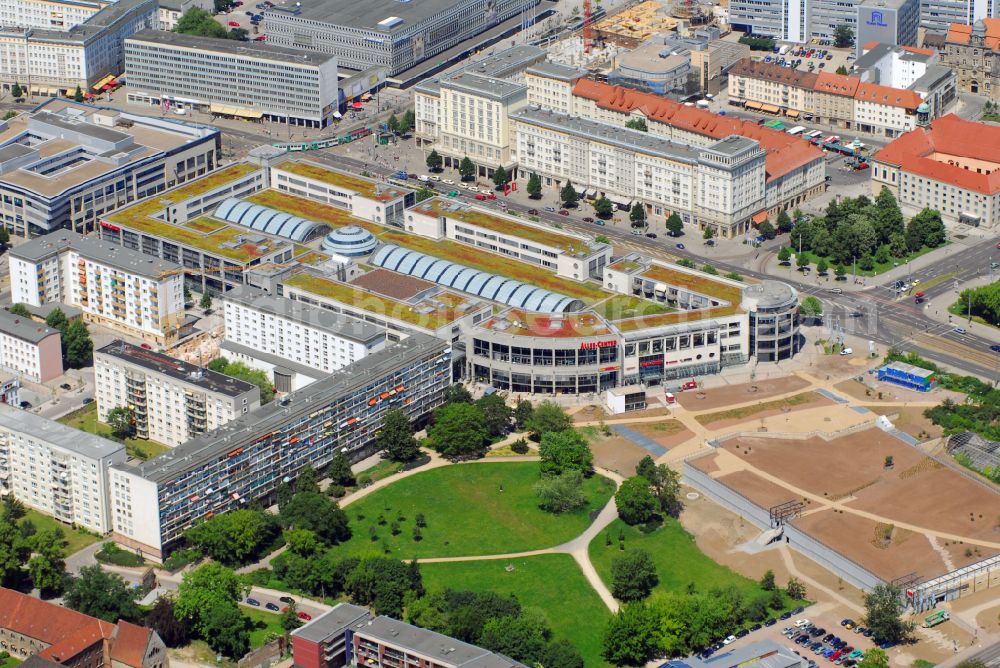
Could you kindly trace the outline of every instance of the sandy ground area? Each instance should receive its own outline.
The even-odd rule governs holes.
[[[783,394],[807,387],[810,382],[800,377],[793,375],[782,378],[767,379],[737,385],[714,387],[702,390],[681,392],[677,395],[677,400],[683,407],[693,411],[709,410],[723,408],[751,401],[761,401],[777,395]]]
[[[824,396],[814,392],[808,392],[790,397],[769,401],[762,401],[758,404],[739,408],[698,415],[696,419],[699,423],[713,430],[725,430],[733,426],[755,419],[762,419],[818,407],[836,405],[834,401]]]
[[[834,385],[834,389],[854,399],[867,404],[890,403],[900,404],[912,402],[916,403],[937,404],[947,398],[957,401],[964,401],[964,395],[940,388],[936,388],[926,393],[904,388],[888,383],[881,383],[869,376],[865,376],[866,384],[854,379],[848,379]]]
[[[650,453],[640,446],[623,437],[600,438],[590,444],[595,466],[616,472],[626,477],[633,475],[636,467],[640,460]]]
[[[942,429],[924,416],[925,406],[909,406],[894,404],[872,404],[863,406],[878,415],[887,415],[895,427],[901,431],[922,441],[939,438],[944,434]]]

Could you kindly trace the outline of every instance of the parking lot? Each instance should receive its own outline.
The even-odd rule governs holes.
[[[835,73],[839,67],[844,66],[849,72],[854,62],[854,48],[836,48],[832,46],[815,44],[811,43],[807,45],[790,45],[785,54],[775,53],[763,55],[758,59],[803,71],[816,73],[827,72]]]
[[[829,612],[820,612],[824,605],[812,606],[806,611],[777,620],[773,625],[763,627],[755,631],[746,633],[711,654],[715,654],[763,640],[773,641],[801,655],[810,668],[838,665],[851,668],[859,661],[862,653],[876,644],[855,625],[855,619],[840,618]],[[851,628],[842,625],[846,621],[851,621]]]
[[[247,40],[264,41],[265,37],[261,28],[263,10],[273,5],[269,0],[261,3],[255,3],[250,0],[236,0],[229,10],[218,14],[214,18],[230,32],[241,29],[247,31]]]

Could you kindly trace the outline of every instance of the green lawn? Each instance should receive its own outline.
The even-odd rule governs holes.
[[[9,657],[0,663],[0,668],[13,668],[22,662],[13,657]]]
[[[99,422],[97,418],[97,405],[95,401],[81,408],[60,418],[58,422],[80,430],[107,438],[112,438],[111,429],[107,424]],[[147,460],[162,454],[170,449],[168,446],[149,440],[128,438],[124,442],[129,456]]]
[[[918,251],[911,253],[905,258],[898,260],[891,260],[885,263],[876,262],[873,269],[867,271],[857,267],[857,275],[867,277],[878,275],[898,266],[904,266],[906,262],[917,258],[935,249],[924,246]],[[803,251],[810,261],[810,271],[815,272],[820,257],[810,251]],[[793,256],[789,264],[782,265],[785,271],[797,272],[796,251],[792,248]],[[854,275],[854,263],[845,263],[846,277],[849,281]],[[830,258],[826,258],[829,265],[828,274],[832,279],[837,262]],[[937,248],[943,248],[946,243]]]
[[[240,606],[240,610],[244,616],[250,619],[253,624],[253,628],[250,633],[250,643],[252,648],[256,649],[263,646],[268,636],[272,633],[279,635],[283,635],[284,631],[280,624],[280,614],[264,610],[255,609],[244,606]]]
[[[606,666],[600,655],[604,628],[611,614],[586,580],[571,556],[562,554],[554,554],[511,560],[495,560],[420,564],[425,586],[430,592],[450,588],[457,590],[492,591],[503,594],[514,593],[525,608],[536,609],[544,614],[556,638],[564,638],[574,644],[584,657],[586,667]],[[514,567],[509,573],[506,569],[508,564]]]
[[[28,520],[32,522],[38,530],[60,528],[64,534],[67,544],[66,555],[72,554],[88,546],[101,540],[100,536],[74,528],[57,520],[50,516],[41,513],[31,508],[26,508],[26,514],[22,521]]]
[[[535,462],[465,463],[434,469],[405,478],[346,507],[354,535],[341,549],[350,554],[363,554],[383,550],[383,540],[391,554],[399,558],[483,555],[525,551],[558,545],[581,534],[590,523],[590,513],[603,507],[613,493],[613,482],[596,475],[585,482],[585,493],[590,501],[587,508],[571,514],[553,515],[539,509],[533,487],[539,478],[539,464]],[[421,541],[414,541],[415,513],[423,513],[426,522]],[[392,522],[399,522],[399,535],[392,536]],[[371,526],[375,528],[376,540],[370,539]],[[378,523],[381,515],[385,524]]]
[[[676,519],[668,518],[660,528],[648,534],[644,534],[636,527],[630,526],[617,519],[605,530],[611,538],[611,545],[607,547],[604,533],[596,537],[589,546],[590,560],[602,579],[611,588],[611,564],[614,558],[622,553],[618,544],[619,531],[624,533],[626,550],[633,548],[642,548],[650,554],[655,562],[659,579],[657,591],[674,592],[686,592],[689,583],[693,583],[697,591],[703,592],[713,588],[737,587],[749,594],[755,594],[761,591],[757,583],[712,560],[700,550],[694,540]]]

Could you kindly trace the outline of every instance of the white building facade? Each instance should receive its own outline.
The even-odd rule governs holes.
[[[10,493],[26,505],[68,524],[75,524],[104,535],[111,530],[110,507],[108,494],[109,466],[126,462],[125,445],[71,428],[28,412],[0,404],[0,489]]]
[[[139,252],[69,231],[63,230],[21,244],[8,253],[13,301],[39,306],[51,302],[60,302],[82,309],[85,318],[140,338],[162,344],[177,338],[184,315],[183,300],[183,272],[177,264],[149,257]]]
[[[13,373],[22,379],[42,384],[63,374],[61,343],[61,336],[58,331],[35,322],[29,318],[23,318],[0,308],[0,369]]]

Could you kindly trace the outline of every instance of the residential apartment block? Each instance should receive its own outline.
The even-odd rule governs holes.
[[[155,631],[120,619],[116,625],[11,589],[0,588],[0,648],[27,667],[40,668],[54,668],[60,666],[68,668],[169,668],[169,659],[166,646]]]
[[[973,24],[961,23],[952,23],[947,28],[947,36],[940,56],[942,64],[952,68],[956,72],[958,89],[963,92],[983,95],[995,101],[1000,99],[1000,18],[982,18]]]
[[[818,74],[787,69],[772,63],[757,62],[748,59],[736,64],[729,72],[729,104],[797,117],[888,137],[895,137],[916,127],[919,117],[934,118],[944,113],[944,109],[934,108],[913,88],[894,88],[876,83],[870,83],[855,77],[825,72]],[[950,103],[954,98],[934,94],[938,86],[947,86],[947,80],[935,82],[935,91],[927,91],[928,99]]]
[[[157,24],[157,0],[117,0],[113,2],[62,2],[58,0],[5,0],[0,7],[0,88],[8,92],[16,82],[39,96],[73,95],[78,85],[84,92],[100,93],[104,84],[122,75],[125,69],[123,46],[125,38],[143,29],[155,28]]]
[[[373,324],[340,315],[324,309],[281,297],[269,295],[251,288],[228,292],[224,297],[225,334],[219,348],[226,356],[267,372],[280,393],[298,389],[316,378],[344,368],[385,347],[387,343],[385,330]],[[290,374],[297,366],[312,369],[306,374]]]
[[[176,446],[207,431],[216,429],[260,406],[260,390],[256,385],[209,370],[166,355],[117,340],[96,351],[94,355],[96,398],[99,419],[106,423],[109,411],[118,407],[131,408],[135,421],[136,436],[170,446]]]
[[[0,490],[9,493],[27,505],[68,524],[75,524],[102,534],[111,530],[111,512],[109,495],[109,466],[125,463],[126,455],[124,445],[72,428],[23,410],[0,404]]]
[[[205,175],[216,168],[220,134],[216,128],[124,113],[118,110],[75,103],[69,100],[52,100],[9,121],[0,121],[0,221],[11,233],[21,236],[33,236],[63,227],[83,232],[93,231],[102,215],[136,200],[153,196],[186,181]]]
[[[416,334],[361,359],[353,365],[234,420],[219,429],[186,442],[163,455],[133,467],[122,465],[112,468],[110,488],[113,502],[113,536],[117,542],[159,561],[190,526],[201,519],[242,507],[251,501],[272,498],[282,480],[294,478],[306,464],[319,468],[329,463],[338,449],[356,460],[375,451],[375,437],[387,409],[402,408],[413,421],[421,421],[443,402],[445,388],[451,383],[451,348],[446,342],[420,334]]]
[[[4,309],[0,309],[0,369],[14,374],[21,379],[43,384],[63,374],[61,339],[59,331],[38,323],[33,320],[12,314]]]
[[[531,104],[562,113],[570,113],[573,107],[573,88],[576,83],[587,75],[586,70],[550,61],[544,61],[530,66],[524,73],[524,81],[528,90],[528,98]]]
[[[184,316],[183,299],[183,272],[180,265],[150,258],[141,253],[67,230],[62,230],[37,238],[11,249],[8,257],[13,301],[38,306],[51,302],[61,302],[80,309],[85,319],[161,344],[174,340],[178,336]]]
[[[384,616],[374,616],[365,609],[351,604],[340,603],[331,610],[291,633],[293,657],[296,665],[305,668],[339,668],[346,665],[377,665],[419,666],[427,668],[526,668],[523,664],[468,643]]]
[[[192,109],[221,116],[277,121],[310,128],[323,128],[333,122],[340,105],[336,57],[304,49],[195,36],[159,30],[144,30],[125,40],[125,57],[129,83],[127,98],[128,102],[160,108]]]
[[[877,194],[884,186],[892,190],[906,215],[912,215],[927,207],[938,210],[945,221],[996,229],[1000,221],[1000,129],[993,125],[968,121],[950,114],[900,137],[876,153],[872,159],[872,191]]]

